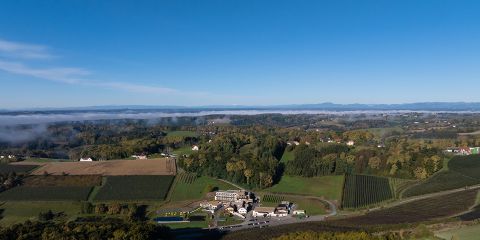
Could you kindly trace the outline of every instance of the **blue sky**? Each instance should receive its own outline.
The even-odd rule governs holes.
[[[409,0],[389,1],[319,1],[251,1],[245,0],[193,1],[176,0],[168,1],[48,1],[5,0],[0,3],[0,108],[51,107],[140,104],[151,105],[204,105],[233,104],[256,105],[312,103],[326,102],[345,103],[397,103],[431,101],[480,101],[480,1]]]

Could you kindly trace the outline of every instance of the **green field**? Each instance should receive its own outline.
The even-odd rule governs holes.
[[[295,155],[294,152],[295,151],[287,151],[285,150],[280,161],[281,162],[285,163],[289,161],[294,160]]]
[[[374,176],[360,175],[347,175],[345,180],[344,191],[342,202],[342,208],[356,208],[368,206],[376,204],[386,200],[392,199],[394,197],[394,193],[391,187],[390,182],[388,178]]]
[[[189,155],[193,153],[194,152],[196,152],[191,149],[193,148],[189,146],[186,146],[176,149],[173,150],[172,153],[178,155],[178,156],[185,155]]]
[[[436,192],[465,187],[473,185],[480,184],[480,155],[471,155],[469,156],[457,156],[453,158],[448,162],[447,169],[437,173],[420,184],[412,186],[405,191],[403,195],[404,197],[414,196]]]
[[[443,231],[435,233],[435,236],[446,240],[455,239],[452,237],[456,236],[458,238],[456,239],[465,240],[475,240],[479,238],[480,234],[480,224],[470,226],[462,227],[458,229]]]
[[[374,135],[375,137],[375,139],[379,140],[383,138],[385,136],[394,133],[392,132],[396,132],[403,133],[405,131],[400,127],[393,127],[389,128],[373,128],[365,129]]]
[[[304,195],[309,195],[313,196],[324,197],[331,200],[341,200],[344,178],[343,174],[336,176],[326,176],[309,178],[293,176],[283,176],[279,183],[269,188],[262,190],[266,192],[279,193],[286,193]]]
[[[327,207],[326,203],[318,199],[314,198],[305,197],[299,196],[295,196],[276,194],[264,194],[261,199],[261,206],[268,207],[275,207],[283,201],[288,201],[293,203],[297,205],[297,209],[301,209],[305,210],[308,215],[316,215],[325,214]]]
[[[174,176],[151,176],[145,175],[143,176],[108,176],[105,183],[98,191],[94,199],[96,201],[126,200],[164,200],[171,186]]]
[[[5,226],[23,222],[27,220],[36,220],[40,212],[45,212],[51,210],[56,213],[62,212],[67,215],[67,219],[80,213],[80,203],[76,202],[30,202],[16,201],[14,202],[5,202],[0,205],[0,209],[3,210],[0,221],[0,225]]]
[[[0,174],[6,174],[11,172],[20,173],[25,173],[29,172],[34,169],[38,167],[38,165],[22,165],[4,164],[0,164]]]
[[[171,201],[177,201],[194,200],[203,198],[207,192],[206,191],[206,187],[209,185],[220,190],[237,189],[237,188],[227,183],[206,176],[202,176],[197,178],[193,178],[184,173],[178,175],[173,187],[170,198]]]
[[[167,133],[167,136],[172,136],[189,137],[196,137],[199,135],[195,132],[191,131],[171,131]]]
[[[0,193],[0,201],[78,201],[87,200],[88,196],[92,189],[92,187],[61,187],[57,186],[51,187],[35,187],[19,186]]]

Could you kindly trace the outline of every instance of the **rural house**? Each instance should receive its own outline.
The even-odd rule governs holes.
[[[78,161],[83,162],[92,162],[93,160],[93,159],[89,157],[90,158],[80,158],[80,160]]]

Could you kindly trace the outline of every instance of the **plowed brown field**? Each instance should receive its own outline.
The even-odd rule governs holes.
[[[70,175],[100,175],[107,176],[130,175],[176,175],[176,167],[174,159],[161,158],[163,159],[133,160],[114,160],[104,161],[82,162],[61,162],[47,163],[33,171],[31,175],[42,175],[46,172],[50,175],[63,175],[64,173]]]

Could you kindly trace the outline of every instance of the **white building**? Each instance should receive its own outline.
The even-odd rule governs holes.
[[[253,217],[268,217],[275,216],[275,208],[273,207],[256,207],[253,211],[252,213]]]
[[[293,215],[305,215],[306,214],[305,210],[294,210],[293,213]]]
[[[197,145],[193,145],[192,147],[192,151],[198,151],[199,149],[199,147]]]
[[[348,146],[354,146],[355,144],[355,142],[351,140],[350,140],[345,144]]]
[[[217,191],[215,194],[215,200],[218,201],[222,201],[235,202],[239,200],[239,199],[243,199],[248,198],[247,193],[243,190],[227,190],[225,191]]]
[[[78,161],[83,162],[91,162],[94,160],[91,158],[80,158],[80,160]]]
[[[136,159],[139,160],[143,160],[147,159],[147,155],[143,154],[139,155],[132,155],[131,157]]]
[[[243,207],[242,207],[238,209],[238,213],[243,215],[247,214],[247,209]]]

